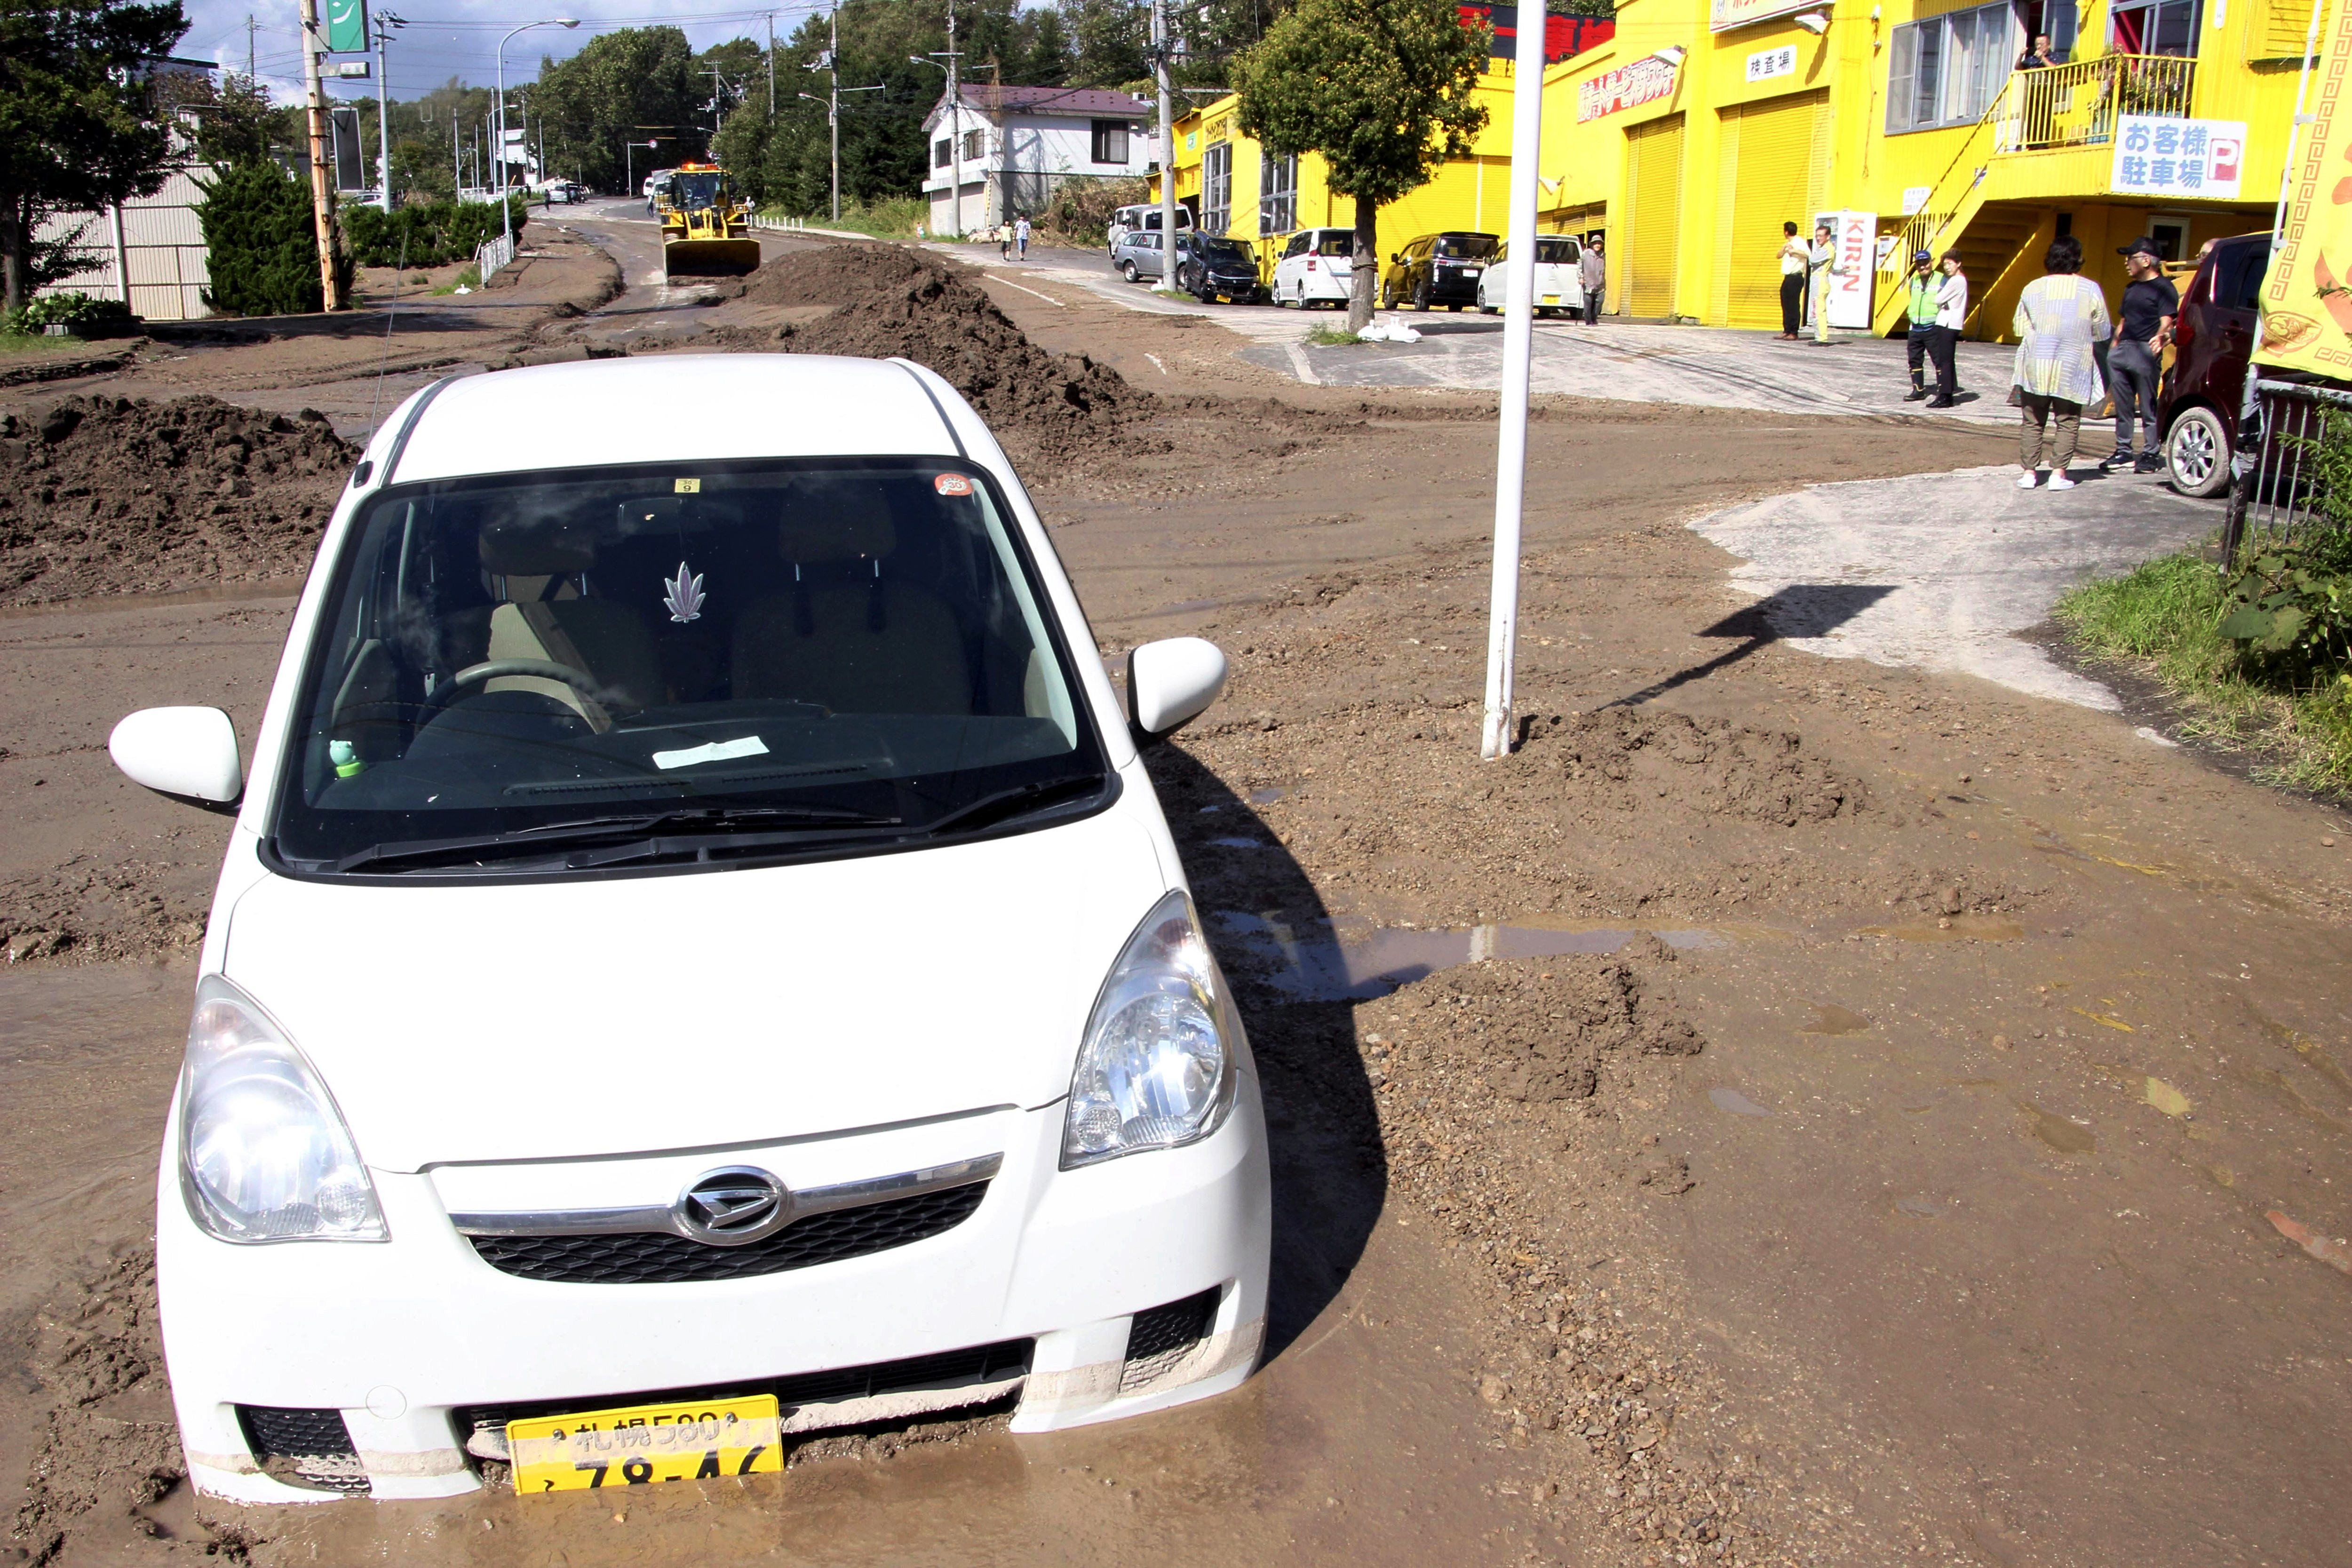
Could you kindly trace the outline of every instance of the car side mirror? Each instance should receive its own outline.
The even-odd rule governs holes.
[[[187,706],[154,708],[135,711],[120,721],[110,735],[108,749],[116,765],[132,783],[212,811],[233,811],[242,798],[243,780],[237,741],[230,718],[218,708]]]
[[[1391,264],[1401,264],[1402,259],[1401,253],[1391,253]]]
[[[1198,637],[1181,637],[1150,641],[1129,651],[1127,681],[1130,724],[1139,744],[1149,744],[1175,731],[1208,709],[1220,695],[1227,675],[1227,659],[1215,645]]]

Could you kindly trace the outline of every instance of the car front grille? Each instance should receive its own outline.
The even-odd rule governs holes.
[[[937,1237],[965,1222],[980,1206],[990,1184],[983,1182],[807,1216],[757,1242],[737,1247],[716,1247],[669,1233],[497,1236],[478,1235],[467,1237],[483,1261],[510,1275],[549,1282],[598,1284],[701,1282],[751,1278],[867,1256]]]
[[[297,1408],[241,1405],[236,1408],[253,1459],[267,1471],[276,1468],[272,1460],[292,1469],[297,1479],[334,1490],[365,1492],[370,1486],[341,1410],[334,1408]]]
[[[698,1388],[645,1391],[458,1407],[452,1414],[460,1435],[486,1428],[502,1431],[509,1422],[538,1416],[725,1397],[772,1394],[786,1415],[797,1407],[815,1404],[834,1404],[911,1389],[994,1384],[1027,1373],[1034,1341],[1023,1339],[892,1362]]]
[[[1207,1337],[1213,1328],[1221,1291],[1213,1287],[1193,1296],[1134,1315],[1119,1389],[1122,1394],[1133,1392],[1152,1383],[1171,1370]]]

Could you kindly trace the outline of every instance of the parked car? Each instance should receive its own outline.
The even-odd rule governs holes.
[[[1534,273],[1534,314],[1580,314],[1585,301],[1579,267],[1582,248],[1579,241],[1570,236],[1538,236]],[[1476,305],[1481,313],[1495,314],[1503,310],[1507,302],[1508,243],[1496,248],[1476,285]]]
[[[1500,245],[1499,237],[1491,234],[1455,231],[1420,237],[1393,255],[1381,284],[1383,307],[1392,309],[1408,300],[1418,309],[1426,310],[1444,305],[1457,310],[1477,303],[1478,282]]]
[[[1115,210],[1108,228],[1107,247],[1116,261],[1119,247],[1125,238],[1133,234],[1157,231],[1161,227],[1162,211],[1157,204],[1122,206]],[[1191,212],[1180,204],[1175,214],[1177,228],[1181,231],[1193,227]]]
[[[1210,951],[1141,752],[1215,700],[1226,660],[1195,637],[1148,642],[1128,655],[1122,707],[1045,528],[994,437],[950,383],[911,361],[732,353],[620,359],[442,380],[405,400],[370,441],[324,532],[244,774],[231,719],[218,708],[151,708],[120,722],[109,747],[135,783],[235,814],[163,1145],[156,1226],[161,1317],[182,1446],[202,1492],[256,1503],[470,1491],[493,1460],[527,1493],[779,1469],[779,1434],[1013,1399],[1015,1431],[1054,1430],[1172,1406],[1239,1385],[1255,1363],[1265,1318],[1270,1188],[1259,1085],[1232,992]]]
[[[2175,326],[2173,363],[2164,375],[2158,401],[2158,427],[2170,479],[2177,489],[2194,497],[2212,497],[2226,490],[2254,330],[2259,319],[2258,299],[2270,257],[2270,236],[2267,231],[2221,239],[2200,262],[2183,290]]]
[[[1206,303],[1226,299],[1240,304],[1257,304],[1265,298],[1256,259],[1251,246],[1233,238],[1180,232],[1179,286]]]
[[[1132,232],[1124,237],[1114,253],[1116,268],[1129,283],[1160,280],[1166,272],[1160,236],[1156,230]],[[1178,269],[1180,286],[1195,242],[1194,233],[1180,226],[1177,236]]]
[[[1350,228],[1326,228],[1305,229],[1290,237],[1276,261],[1272,286],[1273,303],[1298,308],[1317,303],[1347,304],[1352,290],[1354,234]]]

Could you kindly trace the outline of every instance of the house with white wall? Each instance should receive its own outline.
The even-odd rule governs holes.
[[[1055,187],[1072,179],[1127,179],[1149,173],[1158,163],[1154,108],[1140,99],[1108,89],[966,84],[961,88],[961,103],[951,104],[945,93],[925,121],[929,166],[923,188],[930,207],[929,230],[933,233],[970,232],[1041,211]]]

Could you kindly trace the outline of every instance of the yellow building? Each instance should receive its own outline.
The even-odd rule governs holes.
[[[1542,170],[1545,227],[1606,236],[1611,309],[1636,318],[1777,328],[1780,224],[1843,212],[1874,241],[1871,325],[1898,330],[1907,258],[1917,248],[1960,253],[1973,282],[1970,336],[2006,340],[2016,298],[2059,233],[2083,241],[2086,272],[2117,296],[2124,279],[2116,246],[2145,232],[2183,260],[2208,238],[2265,226],[2276,199],[2309,14],[2307,0],[1622,0],[1614,37],[1547,68]],[[1307,225],[1351,223],[1353,204],[1328,197],[1317,157],[1274,162],[1233,132],[1230,98],[1178,124],[1176,192],[1237,237],[1263,240]],[[1434,228],[1503,229],[1512,115],[1507,59],[1479,87],[1491,116],[1475,156],[1380,215],[1381,252]],[[2035,34],[2048,33],[2057,66],[2017,69]],[[1261,202],[1269,175],[1292,186]]]

